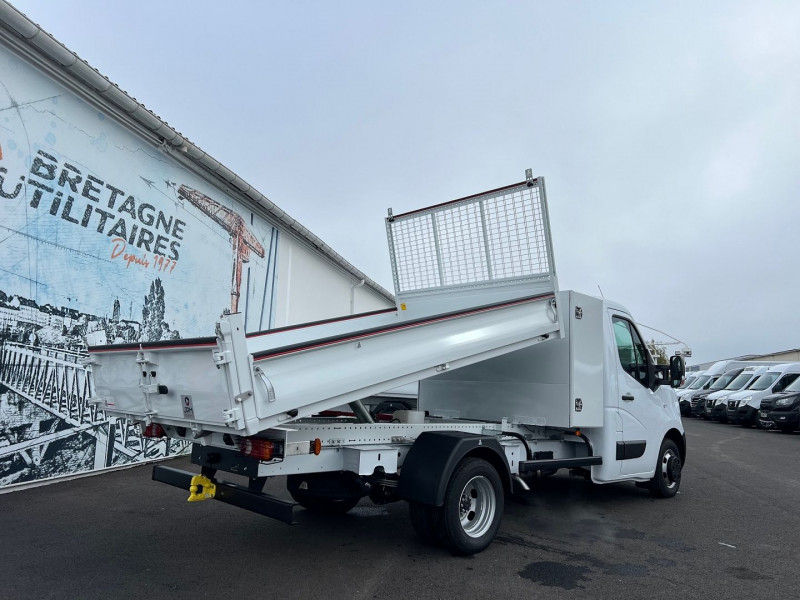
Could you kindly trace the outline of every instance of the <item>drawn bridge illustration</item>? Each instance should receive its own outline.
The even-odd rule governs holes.
[[[42,346],[6,342],[2,346],[2,359],[0,363],[0,384],[34,405],[52,415],[52,419],[39,420],[35,423],[23,423],[10,431],[12,435],[7,444],[0,445],[0,459],[17,455],[29,467],[34,468],[59,449],[64,442],[81,435],[93,436],[94,469],[98,469],[182,453],[186,448],[186,444],[176,440],[147,438],[141,436],[137,427],[124,419],[110,418],[88,400],[94,393],[92,380],[81,362],[86,353]]]

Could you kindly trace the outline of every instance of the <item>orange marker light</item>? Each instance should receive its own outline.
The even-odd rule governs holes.
[[[312,450],[313,454],[318,456],[320,454],[321,450],[321,441],[318,437],[312,441]]]
[[[268,461],[272,460],[273,456],[274,445],[272,441],[256,438],[243,438],[240,443],[240,447],[242,454],[256,458],[262,461]]]

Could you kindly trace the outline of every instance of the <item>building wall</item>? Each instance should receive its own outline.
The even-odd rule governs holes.
[[[771,362],[800,362],[800,349],[794,349],[770,354],[758,355],[747,355],[733,358],[730,360],[768,361]],[[706,370],[718,361],[708,362],[687,366],[687,371],[695,371]]]
[[[793,362],[800,362],[800,350],[788,350],[785,351],[758,357],[757,361],[758,360],[770,361]]]
[[[103,330],[109,343],[140,342],[214,335],[215,322],[223,311],[244,313],[248,332],[351,313],[351,292],[358,312],[386,307],[389,301],[370,290],[352,288],[353,277],[271,222],[268,214],[243,202],[149,141],[8,49],[0,45],[0,259],[0,487],[25,484],[151,460],[186,451],[186,443],[144,438],[123,419],[109,419],[89,401],[93,394],[91,375],[82,364],[85,334]]]
[[[279,257],[278,286],[275,326],[284,326],[350,314],[366,312],[391,306],[387,300],[342,271],[332,268],[329,262],[298,240],[284,236],[279,240],[278,253]]]

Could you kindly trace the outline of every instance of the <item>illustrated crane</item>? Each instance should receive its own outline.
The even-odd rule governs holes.
[[[230,234],[234,260],[231,285],[231,313],[237,313],[239,302],[243,264],[249,262],[251,250],[262,258],[266,255],[264,248],[246,226],[244,219],[233,210],[222,205],[205,194],[182,184],[178,190],[178,195],[189,202],[210,217]]]

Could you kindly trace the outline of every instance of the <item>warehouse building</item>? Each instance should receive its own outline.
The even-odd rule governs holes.
[[[83,366],[85,334],[103,331],[109,343],[151,341],[213,335],[216,319],[224,312],[242,312],[248,332],[394,307],[394,297],[231,170],[189,140],[5,2],[0,5],[0,202],[0,439],[0,490],[161,458],[186,449],[178,443],[143,438],[123,420],[110,420],[92,404],[92,381]]]

